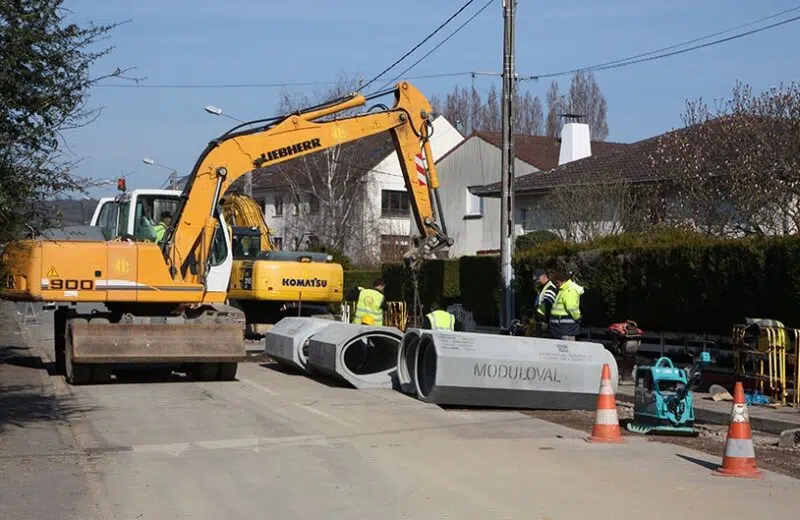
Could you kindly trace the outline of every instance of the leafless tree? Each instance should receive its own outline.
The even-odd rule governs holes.
[[[608,135],[607,114],[607,103],[603,94],[592,73],[588,71],[578,71],[573,75],[568,98],[568,108],[571,113],[583,115],[590,128],[590,133],[593,140],[604,141]]]
[[[675,218],[690,222],[698,230],[714,236],[735,236],[761,234],[795,235],[800,229],[800,117],[800,84],[780,85],[757,95],[753,95],[752,88],[737,81],[730,98],[716,101],[713,108],[701,100],[689,101],[683,119],[686,128],[667,133],[660,138],[658,151],[651,158],[652,166],[670,172],[674,178],[672,210]]]
[[[590,71],[577,71],[572,77],[569,92],[565,95],[560,95],[557,81],[552,82],[546,97],[548,106],[547,121],[547,135],[551,137],[559,137],[563,124],[560,115],[566,112],[582,115],[590,128],[590,133],[593,140],[602,141],[606,139],[609,133],[607,121],[607,103],[603,94],[593,75]]]
[[[544,122],[543,108],[539,98],[532,96],[530,92],[526,91],[523,95],[517,92],[515,107],[515,120],[514,124],[516,133],[527,135],[542,135]]]
[[[384,149],[391,151],[391,141],[388,134],[382,134],[327,149],[317,153],[300,157],[272,167],[278,173],[280,188],[290,196],[287,202],[290,206],[296,205],[297,213],[287,220],[285,231],[297,237],[313,238],[320,244],[344,251],[358,248],[359,234],[357,230],[367,193],[366,184],[371,165],[375,164]],[[358,81],[342,75],[331,89],[314,95],[313,102],[309,97],[284,91],[281,98],[280,113],[288,113],[304,107],[335,99],[357,91]],[[353,110],[343,113],[338,113],[337,117],[357,112]]]
[[[564,96],[559,94],[558,82],[553,81],[548,89],[546,97],[547,106],[546,129],[546,136],[553,138],[559,138],[563,122],[559,114],[564,114],[566,103]]]
[[[550,230],[563,240],[571,242],[581,242],[628,231],[639,231],[656,223],[649,211],[653,197],[657,193],[651,191],[648,186],[638,186],[627,182],[620,177],[593,184],[573,184],[557,187],[538,198],[525,212],[526,220],[523,224],[526,230]]]
[[[500,132],[502,124],[499,94],[495,85],[490,89],[485,100],[477,89],[456,86],[447,96],[444,104],[437,98],[430,98],[435,111],[441,113],[463,133],[467,135],[475,131],[481,131]],[[521,93],[517,91],[515,101],[515,125],[518,133],[526,135],[541,135],[543,130],[543,110],[541,100],[527,91]]]

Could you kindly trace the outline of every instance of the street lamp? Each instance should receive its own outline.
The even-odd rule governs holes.
[[[155,162],[153,159],[145,157],[142,160],[143,163],[150,165],[159,167],[164,169],[170,171],[169,181],[173,190],[177,189],[177,170],[175,169]]]
[[[220,116],[226,117],[237,122],[244,123],[244,121],[224,113],[222,109],[218,107],[212,105],[204,106],[204,110],[211,115]],[[252,197],[252,175],[250,171],[245,174],[245,182],[244,191],[246,195]]]
[[[204,107],[204,110],[208,113],[217,116],[222,116],[238,122],[244,123],[244,121],[224,113],[222,109],[215,106],[209,105]]]

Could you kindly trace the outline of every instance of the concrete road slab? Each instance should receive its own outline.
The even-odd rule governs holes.
[[[800,481],[768,472],[762,481],[727,479],[712,476],[711,471],[721,459],[671,445],[639,440],[622,445],[597,445],[584,442],[584,433],[509,411],[444,410],[392,391],[367,391],[331,386],[304,376],[287,374],[258,364],[242,364],[237,382],[131,383],[67,388],[62,378],[53,378],[56,396],[68,397],[78,411],[68,418],[76,450],[83,455],[81,470],[95,508],[103,518],[180,518],[205,519],[263,517],[286,519],[317,517],[335,519],[354,518],[421,519],[440,518],[577,518],[662,519],[706,517],[756,517],[769,510],[772,516],[789,517],[796,513]]]

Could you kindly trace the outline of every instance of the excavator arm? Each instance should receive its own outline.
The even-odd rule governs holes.
[[[414,218],[420,234],[414,239],[412,248],[405,255],[406,264],[415,270],[427,259],[433,258],[436,251],[453,244],[453,240],[447,236],[438,195],[439,182],[429,140],[432,131],[430,103],[418,90],[407,82],[402,82],[392,89],[368,97],[358,94],[273,119],[256,121],[238,126],[209,144],[197,161],[182,194],[173,227],[167,230],[162,250],[169,265],[172,279],[193,282],[204,272],[216,223],[214,212],[220,200],[233,182],[246,173],[387,131],[391,133],[407,189],[410,194]],[[356,115],[318,121],[365,104],[369,100],[392,93],[395,101],[392,108],[379,105],[381,109]]]

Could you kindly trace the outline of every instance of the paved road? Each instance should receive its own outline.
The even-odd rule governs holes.
[[[661,443],[633,442],[623,446],[601,446],[584,443],[581,432],[511,412],[452,412],[418,402],[395,392],[367,392],[332,386],[256,364],[243,364],[237,382],[122,383],[89,387],[67,387],[60,377],[49,378],[60,407],[70,407],[68,419],[36,445],[15,447],[2,461],[35,460],[28,479],[7,484],[15,467],[3,472],[0,497],[8,506],[2,518],[30,518],[34,510],[43,518],[63,504],[61,518],[138,519],[342,518],[463,519],[510,518],[550,519],[599,517],[643,519],[712,517],[753,518],[768,510],[775,517],[796,514],[800,481],[769,473],[763,482],[712,477],[710,470],[720,459]],[[29,339],[52,351],[50,327],[29,327]],[[52,494],[44,492],[57,475],[66,475],[72,488]],[[54,445],[64,455],[49,475],[44,457]],[[27,498],[13,499],[8,494],[20,492],[29,485]],[[41,370],[13,367],[40,375]],[[34,495],[36,504],[24,510]],[[44,422],[49,428],[58,418]]]

